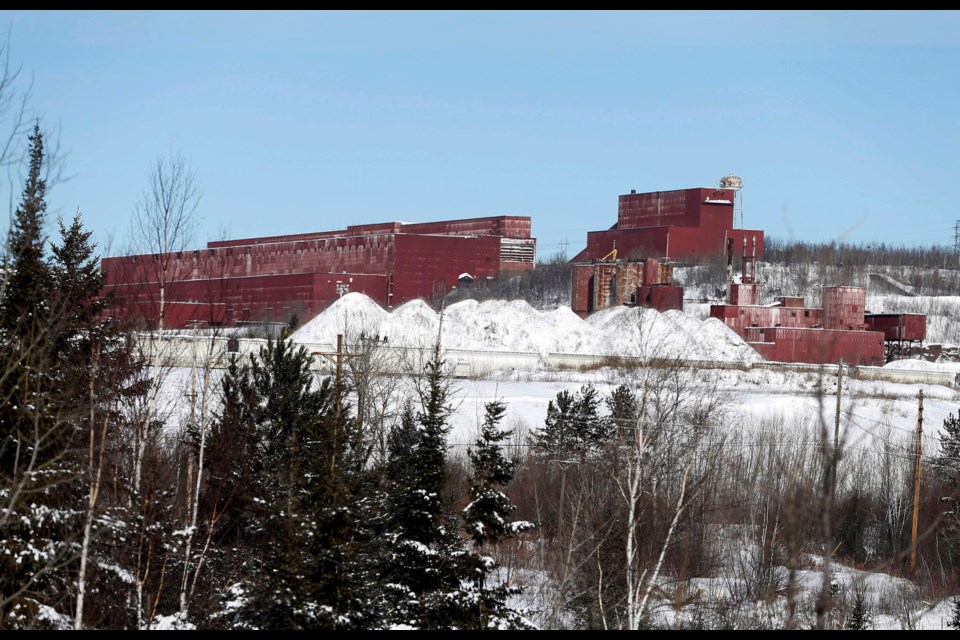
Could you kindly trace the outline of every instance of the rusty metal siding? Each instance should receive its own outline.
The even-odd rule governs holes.
[[[645,229],[632,229],[588,232],[587,247],[572,261],[581,262],[604,258],[613,250],[617,249],[617,258],[622,260],[637,259],[643,259],[651,257],[662,257],[666,255],[668,228],[664,227]]]
[[[740,259],[740,244],[744,237],[748,239],[749,248],[748,257],[762,259],[764,246],[763,231],[734,229],[733,204],[736,193],[732,190],[696,188],[682,190],[620,195],[618,203],[618,221],[613,229],[588,233],[587,247],[575,256],[574,263],[602,258],[616,247],[620,259],[641,259],[651,257],[668,257],[676,261],[695,262],[703,258],[723,254],[728,236],[736,239]]]
[[[618,262],[609,263],[594,263],[593,295],[591,311],[617,305],[634,302],[636,289],[643,281],[644,262]]]
[[[661,283],[660,275],[661,277],[660,261],[653,257],[651,257],[643,261],[642,273],[642,277],[638,285],[641,286],[652,286]]]
[[[487,217],[420,223],[411,223],[391,222],[360,225],[349,225],[346,229],[303,233],[208,242],[207,248],[221,248],[283,243],[345,237],[402,233],[416,234],[467,235],[494,235],[515,238],[530,238],[531,220],[529,216],[491,216]]]
[[[458,283],[459,274],[467,272],[476,279],[497,276],[500,268],[500,238],[493,236],[464,237],[439,235],[414,235],[398,234],[396,238],[396,256],[394,268],[393,299],[392,303],[396,305],[415,298],[430,298],[448,291]]]
[[[921,341],[926,339],[926,316],[921,314],[867,314],[864,319],[870,330],[883,332],[886,340],[891,341]]]
[[[594,274],[594,269],[592,264],[575,264],[572,268],[572,286],[571,309],[581,317],[585,317],[591,312],[591,305],[592,291],[591,287]]]
[[[712,215],[728,215],[732,223],[734,194],[733,190],[698,188],[680,190],[621,195],[618,199],[618,229],[663,226],[680,226],[695,227],[701,224],[703,214],[708,212]]]
[[[797,328],[815,328],[820,326],[822,322],[822,310],[815,308],[797,308],[771,307],[752,305],[746,306],[732,305],[712,305],[710,311],[711,317],[720,319],[742,337],[747,338],[752,327],[767,328],[774,328],[779,326]]]
[[[683,288],[679,286],[667,285],[654,285],[637,287],[635,297],[637,305],[646,308],[651,308],[661,312],[669,310],[682,310],[683,306]]]
[[[773,343],[773,346],[763,346],[757,349],[770,360],[788,362],[802,362],[818,364],[832,364],[842,360],[848,364],[874,366],[882,366],[884,358],[883,336],[881,332],[773,327],[747,329],[747,340],[751,343]]]
[[[753,305],[758,305],[760,300],[760,285],[756,284],[730,284],[728,292],[729,304],[742,306]]]
[[[822,294],[822,298],[824,313],[824,329],[840,329],[853,330],[862,329],[864,325],[865,297],[866,289],[858,287],[837,286],[833,287],[824,287]]]
[[[784,308],[803,308],[805,303],[803,296],[779,296],[775,297],[775,301],[780,303]]]
[[[352,290],[361,290],[382,304],[420,297],[429,297],[456,285],[460,274],[466,272],[477,278],[531,269],[534,265],[536,242],[530,235],[530,218],[518,216],[492,217],[407,225],[398,222],[351,226],[346,230],[213,242],[207,248],[156,256],[148,255],[105,258],[102,262],[106,290],[116,289],[134,305],[156,299],[160,277],[168,284],[168,301],[231,300],[245,317],[226,312],[227,323],[243,319],[281,319],[290,312],[306,320],[338,296],[335,279],[325,278],[324,273],[355,279]],[[413,228],[432,232],[428,235],[398,234],[399,230]],[[210,292],[213,281],[235,292]],[[500,249],[505,237],[510,246]],[[341,281],[340,291],[351,282]]]
[[[408,234],[472,235],[490,235],[511,238],[531,238],[531,218],[522,216],[494,216],[492,217],[409,224],[404,225],[400,232]]]

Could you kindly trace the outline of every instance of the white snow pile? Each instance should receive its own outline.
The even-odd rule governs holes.
[[[704,321],[680,311],[658,312],[652,309],[620,306],[597,311],[584,321],[567,306],[541,312],[524,301],[491,300],[482,302],[466,300],[447,307],[443,313],[442,344],[447,349],[579,354],[749,362],[762,360],[758,353],[720,320],[709,318]],[[354,292],[345,295],[290,336],[295,342],[335,344],[338,333],[353,341],[361,336],[377,339],[395,347],[431,347],[440,327],[440,315],[422,300],[412,300],[389,313],[364,294]]]
[[[653,309],[619,306],[598,311],[587,318],[585,322],[593,327],[603,342],[602,354],[649,357],[654,358],[682,358],[694,360],[714,360],[752,362],[761,361],[762,357],[739,336],[716,317],[702,320],[681,311],[672,310],[661,313]]]
[[[888,369],[904,370],[925,371],[960,373],[960,362],[931,362],[920,359],[902,359],[892,361],[882,366]]]

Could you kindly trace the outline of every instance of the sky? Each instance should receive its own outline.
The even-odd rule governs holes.
[[[160,156],[177,152],[188,158],[203,192],[194,247],[212,240],[338,229],[348,225],[392,221],[416,222],[493,215],[530,215],[540,258],[578,253],[589,231],[606,229],[616,222],[618,194],[713,186],[727,173],[742,177],[744,225],[785,240],[953,246],[960,207],[951,195],[960,167],[960,82],[960,11],[219,11],[7,11],[0,11],[10,65],[21,68],[17,91],[32,83],[28,105],[46,130],[57,130],[67,179],[50,188],[49,210],[68,217],[79,211],[105,256],[125,253],[130,245],[130,217],[151,165]],[[3,204],[16,200],[21,188],[15,179],[0,186]],[[0,114],[0,134],[8,129],[10,117]]]

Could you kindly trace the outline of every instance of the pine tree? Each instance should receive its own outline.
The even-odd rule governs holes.
[[[494,401],[485,405],[485,417],[480,436],[468,453],[473,469],[468,490],[472,500],[462,511],[467,531],[473,540],[475,553],[467,559],[472,561],[472,587],[476,604],[475,629],[513,629],[530,628],[530,624],[516,611],[508,607],[508,597],[521,593],[520,589],[504,584],[488,584],[490,577],[497,569],[495,561],[485,553],[487,549],[533,528],[534,524],[524,521],[509,522],[507,518],[516,508],[502,490],[513,480],[516,464],[508,460],[502,451],[502,443],[513,433],[509,430],[500,430],[499,425],[507,409],[502,402]]]
[[[95,255],[95,246],[90,240],[92,232],[84,229],[81,217],[77,213],[67,227],[62,219],[58,219],[61,242],[51,246],[52,262],[50,270],[51,287],[57,302],[55,306],[61,329],[58,333],[55,349],[62,359],[75,371],[90,360],[92,346],[104,341],[109,326],[102,314],[114,301],[113,293],[102,295],[103,279],[100,267],[99,256]]]
[[[399,628],[440,629],[460,628],[464,623],[465,610],[463,580],[465,550],[458,536],[451,504],[444,504],[443,491],[445,482],[448,421],[451,410],[448,400],[448,382],[443,371],[444,364],[437,344],[432,360],[426,364],[425,387],[416,421],[418,430],[416,446],[409,451],[395,450],[401,459],[392,461],[397,467],[406,466],[409,470],[404,479],[388,486],[388,521],[386,527],[386,552],[381,573],[387,602],[388,625]]]
[[[368,533],[363,525],[368,492],[362,452],[355,450],[354,423],[340,390],[326,378],[315,388],[309,352],[283,339],[271,341],[246,365],[233,361],[223,382],[224,407],[211,436],[211,447],[231,445],[233,451],[222,451],[209,469],[218,495],[232,496],[232,502],[220,508],[233,514],[218,527],[218,543],[242,548],[239,566],[221,568],[225,575],[237,570],[243,578],[224,596],[242,594],[246,604],[232,611],[228,626],[268,629],[334,629],[367,628],[379,626],[377,607],[368,593],[369,572],[364,563]]]
[[[609,418],[600,415],[601,398],[594,385],[586,384],[573,394],[564,389],[557,393],[555,400],[548,402],[547,415],[543,428],[534,433],[534,446],[539,455],[551,459],[578,458],[582,460],[601,449],[610,439],[614,431],[613,425]]]
[[[947,624],[948,627],[955,630],[960,630],[960,597],[956,596],[952,600],[952,615]]]
[[[419,446],[420,438],[419,426],[413,405],[408,399],[401,412],[400,421],[390,429],[387,438],[387,449],[388,457],[385,467],[385,479],[388,485],[403,486],[407,487],[414,486],[415,480],[414,471],[408,463],[410,454]]]
[[[853,606],[845,624],[845,628],[849,630],[868,630],[872,622],[872,617],[866,606],[864,593],[858,589],[854,597]]]
[[[944,419],[943,428],[943,434],[940,441],[940,453],[933,463],[938,475],[951,491],[953,495],[952,499],[956,499],[960,484],[960,413],[955,415],[950,414]]]
[[[51,285],[50,298],[54,317],[47,341],[54,351],[56,384],[75,409],[75,424],[79,427],[81,459],[86,472],[74,486],[84,502],[84,526],[80,544],[76,605],[74,613],[76,628],[83,628],[92,613],[94,622],[117,615],[122,608],[122,602],[100,600],[91,608],[88,593],[119,591],[114,574],[101,568],[116,563],[101,552],[118,548],[117,539],[123,538],[125,523],[117,519],[116,504],[102,498],[104,479],[111,471],[106,468],[120,451],[128,417],[120,405],[139,393],[137,378],[142,364],[133,356],[133,345],[104,314],[114,297],[102,293],[102,274],[90,231],[85,230],[78,213],[68,226],[58,219],[60,242],[52,244],[50,265]]]
[[[566,390],[561,390],[556,395],[555,400],[548,401],[547,412],[544,427],[540,430],[534,432],[534,446],[541,455],[549,458],[566,457],[575,449],[576,438],[575,433],[576,428],[573,423],[575,412],[575,399],[573,394]]]
[[[7,241],[7,251],[3,261],[3,288],[0,300],[0,328],[8,332],[12,338],[18,339],[21,350],[35,349],[41,347],[36,342],[46,329],[49,310],[46,298],[51,281],[50,271],[44,259],[45,239],[43,229],[46,216],[46,184],[43,175],[44,147],[39,125],[35,125],[33,132],[30,136],[29,169],[20,204],[17,208]]]
[[[578,391],[575,412],[575,422],[579,435],[580,447],[586,452],[595,452],[602,448],[610,439],[614,431],[608,418],[600,415],[601,399],[599,391],[591,384],[586,384]]]
[[[610,413],[611,428],[617,435],[619,441],[629,446],[633,443],[634,428],[638,415],[638,401],[635,393],[628,385],[624,384],[614,389],[606,399],[606,403]]]
[[[960,545],[960,510],[958,510],[958,500],[960,500],[960,414],[948,414],[943,423],[943,430],[940,442],[940,455],[934,459],[931,465],[943,488],[944,493],[942,500],[946,509],[944,513],[945,521],[938,533],[948,545],[954,548]]]
[[[0,539],[5,553],[0,554],[0,628],[30,628],[42,624],[37,618],[42,611],[67,612],[71,595],[67,566],[76,558],[71,542],[75,539],[79,520],[69,482],[78,475],[78,459],[70,454],[75,435],[76,409],[60,383],[53,338],[54,319],[47,296],[50,292],[50,270],[44,258],[45,182],[42,176],[44,157],[42,133],[36,125],[30,139],[28,176],[8,236],[0,293],[0,508]]]

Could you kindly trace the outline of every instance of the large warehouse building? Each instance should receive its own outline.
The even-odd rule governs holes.
[[[346,292],[362,292],[387,308],[418,297],[433,298],[461,284],[506,273],[526,271],[534,267],[536,240],[531,237],[531,218],[520,216],[499,216],[413,224],[398,222],[350,226],[344,230],[211,242],[204,249],[165,254],[146,254],[102,259],[106,288],[115,292],[124,301],[117,313],[150,326],[157,326],[163,282],[164,327],[175,328],[199,322],[230,326],[245,322],[287,322],[294,316],[305,322]]]

